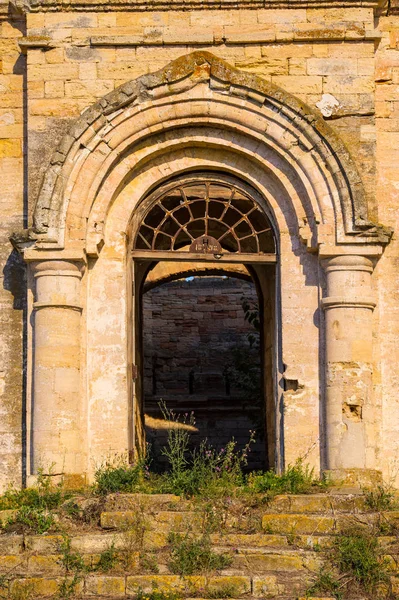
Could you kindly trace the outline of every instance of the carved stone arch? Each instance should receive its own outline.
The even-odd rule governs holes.
[[[124,84],[89,108],[75,121],[52,156],[34,211],[34,222],[30,237],[38,239],[38,244],[47,247],[63,247],[68,245],[68,234],[65,230],[68,212],[87,222],[104,185],[114,180],[113,196],[124,180],[115,173],[131,172],[136,150],[147,144],[157,147],[158,138],[164,136],[171,142],[174,130],[185,126],[203,128],[213,127],[217,132],[230,131],[240,142],[250,140],[252,148],[259,156],[263,153],[265,165],[272,169],[274,160],[280,161],[280,168],[274,171],[277,178],[284,170],[291,182],[296,179],[304,210],[298,215],[304,229],[313,230],[304,235],[312,236],[314,245],[325,243],[325,224],[334,230],[335,243],[380,243],[388,240],[389,234],[385,229],[368,221],[366,201],[360,176],[347,148],[321,117],[293,96],[257,76],[241,72],[209,53],[200,50],[174,61],[158,72]],[[107,185],[108,202],[112,202]],[[310,203],[311,210],[306,209],[306,202]]]

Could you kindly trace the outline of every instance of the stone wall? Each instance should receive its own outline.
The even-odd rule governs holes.
[[[156,287],[146,293],[143,300],[144,376],[145,411],[147,418],[147,436],[159,461],[159,445],[165,442],[165,424],[158,421],[163,418],[157,403],[163,400],[169,409],[180,415],[194,411],[196,422],[196,430],[192,435],[193,445],[206,438],[213,447],[222,448],[233,436],[241,449],[249,440],[249,430],[258,429],[257,443],[253,449],[250,463],[253,468],[264,468],[264,411],[260,410],[259,397],[251,397],[250,390],[236,383],[241,374],[235,369],[236,361],[248,361],[256,373],[256,366],[260,374],[260,349],[258,344],[251,348],[248,336],[252,335],[259,339],[253,327],[245,320],[242,305],[242,298],[257,306],[258,300],[254,284],[240,279],[220,277],[197,277],[191,280],[180,280]]]
[[[17,252],[13,250],[8,238],[12,232],[20,229],[26,225],[26,189],[24,193],[24,163],[23,159],[24,145],[24,102],[23,89],[26,76],[25,57],[21,56],[18,41],[23,36],[25,28],[24,18],[9,21],[0,22],[0,178],[1,182],[0,203],[0,397],[0,487],[9,483],[20,485],[22,480],[22,459],[25,436],[25,389],[24,322],[26,303],[25,265]]]
[[[0,252],[2,284],[0,291],[0,422],[0,487],[23,481],[23,460],[32,381],[25,378],[25,362],[32,364],[30,327],[31,319],[26,313],[25,267],[8,240],[13,231],[29,226],[41,181],[57,144],[71,123],[85,108],[121,84],[161,68],[170,61],[200,48],[211,52],[244,71],[253,73],[282,87],[319,112],[344,141],[357,166],[366,191],[369,215],[374,221],[398,229],[399,133],[399,16],[382,14],[371,5],[326,7],[315,3],[313,8],[289,8],[289,1],[280,8],[253,8],[172,10],[115,10],[110,4],[108,12],[87,1],[88,10],[65,10],[54,2],[35,3],[35,12],[17,13],[13,7],[0,3],[0,156],[1,190]],[[376,408],[374,426],[378,463],[387,478],[398,475],[399,400],[397,375],[399,326],[398,304],[398,244],[396,234],[377,263],[373,278],[377,304],[373,319],[373,376]],[[285,391],[285,428],[298,431],[301,452],[309,442],[316,444],[320,418],[317,402],[324,402],[319,389],[320,377],[313,354],[318,354],[322,366],[324,347],[321,316],[314,312],[314,297],[322,292],[323,276],[318,290],[315,277],[305,290],[306,268],[300,276],[297,272],[283,282],[283,303],[293,315],[285,324],[287,378],[299,379],[310,393]],[[292,250],[303,264],[310,264],[314,259],[298,239]],[[72,212],[67,223],[70,243],[81,244]],[[83,412],[89,404],[83,357],[81,383]],[[309,319],[299,323],[295,317],[295,304],[308,307]],[[82,357],[86,352],[87,313],[83,312]],[[303,360],[292,375],[291,366],[302,352]],[[333,224],[324,222],[319,227],[329,232]],[[307,338],[308,352],[298,347]],[[301,233],[306,242],[306,222]],[[311,421],[313,429],[309,437],[307,427]],[[311,458],[317,467],[319,456]],[[99,282],[99,292],[106,294],[103,287]],[[90,151],[82,143],[82,152]]]

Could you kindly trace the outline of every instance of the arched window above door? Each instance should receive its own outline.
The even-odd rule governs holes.
[[[215,254],[223,252],[252,254],[275,253],[275,244],[272,226],[268,218],[256,199],[257,193],[248,186],[231,177],[215,174],[197,174],[190,177],[182,177],[152,193],[149,199],[151,203],[144,215],[136,236],[134,250],[163,251],[187,250],[196,253],[210,253]]]

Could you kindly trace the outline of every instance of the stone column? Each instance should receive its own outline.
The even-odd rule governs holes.
[[[49,260],[33,263],[33,271],[35,279],[35,291],[33,337],[33,377],[31,443],[33,453],[31,464],[33,475],[41,467],[45,473],[52,467],[53,472],[63,473],[67,476],[69,485],[82,483],[82,475],[84,471],[84,450],[82,438],[80,380],[80,322],[81,318],[80,285],[83,264],[65,260]]]
[[[374,263],[364,256],[348,255],[329,258],[322,261],[327,277],[327,296],[321,301],[325,314],[326,373],[325,416],[326,456],[327,467],[333,478],[346,480],[347,482],[367,484],[369,480],[375,479],[375,429],[372,390],[372,316],[375,305],[371,287],[371,277]]]

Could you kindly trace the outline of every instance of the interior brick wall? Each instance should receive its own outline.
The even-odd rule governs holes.
[[[235,278],[219,277],[197,277],[189,280],[184,279],[158,286],[144,294],[143,305],[145,410],[147,417],[147,438],[153,445],[158,460],[160,445],[164,443],[166,434],[157,419],[162,418],[157,403],[163,399],[169,409],[182,414],[194,411],[197,431],[193,432],[193,443],[205,438],[213,445],[219,448],[224,446],[230,438],[234,437],[242,448],[248,440],[250,431],[261,424],[261,411],[248,395],[237,387],[226,374],[226,369],[234,363],[234,353],[237,349],[247,355],[249,361],[260,361],[259,349],[251,348],[247,337],[255,330],[245,319],[242,304],[243,297],[254,305],[258,301],[255,285],[251,282]],[[264,459],[263,444],[259,430],[258,441],[251,454],[251,465],[261,467]]]

